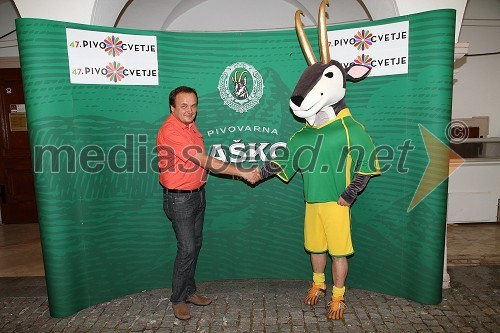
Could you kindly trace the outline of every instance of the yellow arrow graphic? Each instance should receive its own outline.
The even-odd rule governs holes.
[[[424,172],[411,202],[407,210],[408,213],[419,204],[423,200],[438,186],[452,174],[459,166],[463,164],[465,160],[456,153],[438,138],[420,124],[419,126],[426,150],[429,157],[429,162]]]

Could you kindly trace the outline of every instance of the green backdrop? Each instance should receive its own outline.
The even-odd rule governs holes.
[[[176,250],[175,236],[162,208],[162,191],[154,167],[156,132],[168,114],[168,92],[179,84],[197,88],[200,98],[197,124],[204,137],[207,149],[216,144],[229,146],[239,140],[244,143],[284,142],[303,125],[292,116],[288,106],[289,96],[306,65],[294,30],[217,33],[181,33],[119,29],[36,19],[18,19],[16,23],[24,83],[29,130],[36,173],[35,180],[44,261],[51,316],[68,316],[86,307],[137,291],[170,286],[171,272]],[[352,210],[353,239],[356,253],[349,261],[350,268],[347,285],[408,298],[422,303],[435,304],[441,302],[441,290],[447,195],[447,182],[443,183],[411,211],[407,210],[428,162],[418,123],[444,141],[451,110],[455,14],[454,10],[439,10],[402,17],[331,27],[332,30],[384,24],[410,20],[409,74],[367,78],[357,84],[348,83],[347,104],[355,118],[365,124],[376,145],[384,147],[383,175],[372,179]],[[253,188],[240,181],[210,175],[207,187],[208,206],[204,231],[204,243],[197,271],[197,280],[260,278],[311,279],[310,259],[303,247],[302,228],[304,209],[301,175],[297,175],[288,185],[275,177]],[[70,85],[65,31],[66,27],[86,30],[158,36],[159,86]],[[224,105],[217,88],[220,76],[226,67],[237,62],[249,63],[261,73],[264,83],[264,93],[260,103],[246,113],[238,113]],[[72,165],[82,151],[96,150],[98,145],[115,166],[91,173]],[[231,126],[267,126],[271,132],[227,130]],[[399,152],[407,139],[415,147],[401,162]],[[317,50],[316,29],[308,29],[311,45]],[[62,150],[51,155],[47,150],[49,146]],[[73,147],[63,153],[62,147]],[[390,148],[395,155],[387,157]],[[60,164],[61,170],[51,170]]]

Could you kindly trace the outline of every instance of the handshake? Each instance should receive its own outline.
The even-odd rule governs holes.
[[[240,174],[239,176],[246,180],[249,184],[254,184],[261,180],[262,178],[259,171],[259,167],[253,167],[255,168],[247,169],[240,169]]]

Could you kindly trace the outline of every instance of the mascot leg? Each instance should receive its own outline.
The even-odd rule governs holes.
[[[347,308],[344,300],[345,288],[345,281],[347,274],[348,269],[347,258],[345,257],[337,257],[333,259],[332,266],[332,271],[334,279],[335,284],[332,291],[332,296],[331,300],[327,305],[328,310],[327,317],[328,319],[339,320],[343,318],[344,312]]]
[[[313,273],[313,280],[311,288],[308,290],[305,298],[304,303],[309,305],[313,305],[317,304],[320,298],[325,296],[326,292],[325,276],[324,273]]]

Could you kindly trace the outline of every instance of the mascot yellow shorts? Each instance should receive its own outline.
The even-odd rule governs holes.
[[[328,251],[331,256],[338,257],[343,257],[354,253],[351,238],[350,211],[350,206],[338,206],[337,202],[311,203],[306,203],[304,227],[304,246],[307,251],[313,253],[324,253]]]

